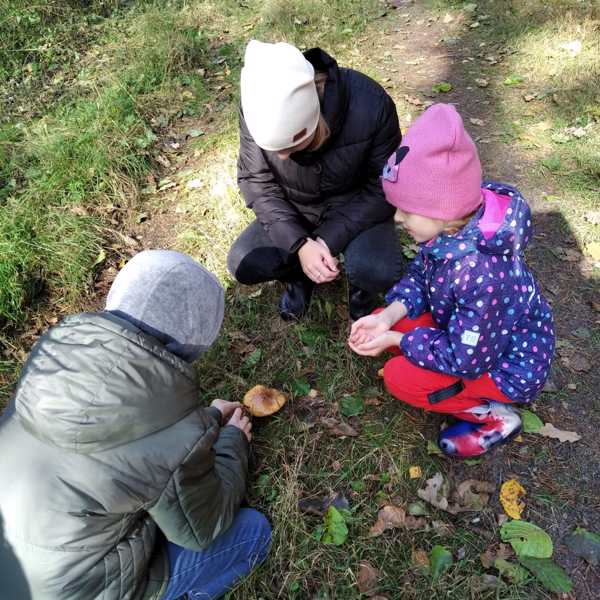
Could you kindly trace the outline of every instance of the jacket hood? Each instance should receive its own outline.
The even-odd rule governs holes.
[[[193,367],[166,350],[162,344],[125,320],[109,313],[83,313],[69,317],[43,335],[34,347],[24,368],[16,391],[15,402],[16,411],[24,427],[39,439],[76,452],[87,453],[114,447],[143,437],[175,423],[193,410],[198,404],[196,375]]]
[[[457,259],[477,251],[484,254],[499,255],[522,255],[533,233],[531,214],[528,204],[516,188],[501,183],[484,182],[482,190],[483,204],[470,221],[455,235],[441,235],[431,243],[423,244],[424,252],[436,258]]]

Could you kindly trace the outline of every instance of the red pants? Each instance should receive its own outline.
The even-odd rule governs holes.
[[[489,400],[507,403],[513,402],[501,392],[487,372],[474,380],[467,380],[425,369],[415,365],[397,351],[398,355],[384,363],[384,381],[387,389],[394,397],[415,407],[434,412],[452,414],[462,413]],[[391,329],[403,333],[407,333],[418,327],[437,327],[430,313],[426,313],[414,319],[402,318]],[[470,421],[469,415],[460,414],[460,418]]]

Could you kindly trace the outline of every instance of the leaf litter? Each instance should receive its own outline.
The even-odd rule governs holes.
[[[466,480],[458,485],[454,491],[450,494],[451,489],[450,482],[444,478],[442,474],[438,472],[431,478],[427,480],[425,488],[420,489],[416,492],[420,498],[437,508],[453,514],[472,511],[481,511],[488,503],[491,495],[495,490],[495,485],[489,482],[472,479]]]

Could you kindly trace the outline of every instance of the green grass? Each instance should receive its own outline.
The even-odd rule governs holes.
[[[531,183],[547,189],[550,196],[557,199],[556,207],[566,217],[581,247],[598,238],[598,228],[587,223],[584,217],[586,212],[600,208],[600,57],[600,1],[556,0],[551,2],[516,0],[505,2],[483,0],[477,3],[477,10],[466,15],[463,38],[465,43],[484,48],[484,53],[494,55],[500,47],[508,50],[500,65],[483,65],[477,76],[490,80],[489,92],[496,112],[495,118],[506,133],[503,142],[514,144],[523,157],[533,163],[534,167],[528,174]],[[468,3],[437,0],[433,4],[439,9],[449,9],[456,15],[465,15],[461,8]],[[513,86],[502,85],[505,78],[520,76],[524,82]],[[481,25],[475,29],[466,29],[476,19]],[[571,132],[579,128],[585,131],[580,138]]]

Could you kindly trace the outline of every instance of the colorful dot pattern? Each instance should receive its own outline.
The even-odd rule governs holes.
[[[401,301],[407,308],[409,317],[413,318],[430,310],[438,328],[418,328],[403,337],[401,347],[406,357],[418,366],[435,371],[470,379],[489,373],[503,393],[516,402],[529,403],[539,394],[548,376],[555,345],[555,337],[552,312],[524,261],[523,252],[533,232],[531,213],[526,201],[514,187],[492,182],[484,182],[485,189],[511,198],[502,223],[493,236],[486,239],[478,226],[484,207],[455,235],[443,235],[421,246],[420,252],[410,265],[405,276],[387,293],[386,302]]]

